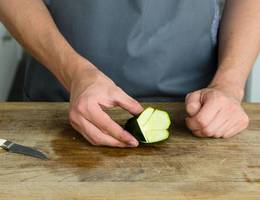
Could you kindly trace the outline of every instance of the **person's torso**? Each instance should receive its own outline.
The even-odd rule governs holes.
[[[149,101],[164,101],[181,99],[189,92],[206,86],[212,78],[217,67],[216,58],[216,41],[219,18],[217,0],[103,0],[49,0],[48,7],[52,16],[60,31],[75,50],[89,60],[108,76],[120,87],[130,95],[140,100]],[[63,88],[47,70],[36,61],[32,59],[28,67],[25,85],[26,94],[33,100],[68,100],[68,95]]]

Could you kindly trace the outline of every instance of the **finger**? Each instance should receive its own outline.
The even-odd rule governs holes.
[[[73,127],[81,133],[91,144],[101,146],[120,147],[130,147],[123,143],[121,142],[112,137],[101,132],[98,128],[82,117],[78,117],[77,124],[75,123],[73,123]]]
[[[232,127],[228,129],[223,136],[223,138],[230,138],[234,136],[242,131],[247,128],[248,124],[249,123],[244,122],[246,123],[241,122],[241,119],[240,121],[236,121],[236,123],[234,123]]]
[[[213,133],[214,131],[213,137],[215,138],[219,138],[223,137],[226,133],[230,131],[233,126],[235,125],[236,121],[232,118],[225,118],[225,122],[224,120],[220,121],[222,119],[224,119],[224,117],[220,117],[219,123],[215,125],[216,126],[211,128],[212,129],[214,129]],[[210,128],[207,132],[209,133],[210,131]]]
[[[238,124],[234,124],[230,129],[229,127],[229,130],[225,132],[225,134],[221,136],[224,138],[230,138],[234,136],[239,133],[241,129],[240,128]]]
[[[199,137],[204,138],[207,136],[203,135],[201,130],[197,130],[192,132],[195,136]]]
[[[198,113],[194,116],[190,118],[189,122],[189,126],[191,130],[200,130],[206,128],[214,119],[220,111],[221,109],[221,104],[220,104],[212,98],[205,98],[205,101],[204,101],[202,106]]]
[[[134,115],[138,115],[139,114],[144,110],[140,103],[128,95],[123,91],[120,91],[115,98],[115,103],[122,108]]]
[[[185,119],[187,127],[192,131],[192,134],[198,137],[205,137],[201,132],[201,130],[191,130],[190,125],[190,121],[189,123],[190,118],[188,117],[185,118]]]
[[[228,116],[228,112],[227,114],[223,109],[219,111],[214,119],[210,122],[208,126],[202,129],[202,134],[207,137],[213,137],[218,138],[222,136],[233,123],[233,119],[232,118]]]
[[[82,131],[82,128],[80,126],[73,122],[70,122],[70,123],[74,129],[82,135],[85,139],[91,143],[92,143],[91,139],[83,132],[85,131]]]
[[[201,130],[192,130],[190,126],[190,119],[188,116],[186,119],[185,117],[186,124],[188,128],[192,131],[193,135],[197,136],[198,137],[206,137],[202,134]]]
[[[186,110],[190,117],[191,115],[191,117],[197,114],[201,107],[200,99],[201,97],[201,92],[199,91],[195,91],[197,92],[190,93],[186,96],[185,100]]]
[[[193,134],[199,137],[207,137],[202,133],[202,129],[198,128],[195,127],[195,129],[192,122],[191,123],[191,118],[188,117],[185,119],[187,127],[191,130]]]
[[[189,117],[188,117],[185,119],[187,127],[192,131],[199,131],[201,129],[199,125],[197,125],[194,121],[193,123],[193,119]]]
[[[229,132],[231,134],[234,133],[235,135],[233,128],[235,126],[242,129],[247,127],[249,121],[247,115],[240,114],[242,113],[238,111],[234,111],[234,109],[232,109],[222,108],[221,110],[216,117],[210,124],[210,125],[203,130],[203,134],[207,135],[208,136],[212,136],[216,138],[224,137],[227,133],[229,136]],[[237,126],[235,125],[239,122],[240,122]]]
[[[138,142],[131,134],[126,131],[120,126],[115,122],[112,120],[108,114],[104,112],[98,104],[92,104],[94,105],[90,107],[88,113],[83,113],[83,116],[85,116],[86,120],[90,120],[89,121],[100,129],[106,131],[110,135],[116,139],[122,142],[132,146],[138,146]]]

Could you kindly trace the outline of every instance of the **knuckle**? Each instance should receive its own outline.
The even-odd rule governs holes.
[[[123,132],[123,128],[115,122],[107,115],[103,118],[107,120],[104,120],[104,123],[100,124],[100,125],[102,129],[103,131],[103,129],[109,133],[109,135],[113,135],[117,136],[117,138],[121,137],[124,133]]]
[[[103,117],[103,121],[102,124],[101,122],[99,126],[103,129],[107,131],[110,131],[116,128],[114,128],[114,123],[111,123],[111,119],[108,115],[104,115]]]
[[[126,132],[125,134],[123,130],[120,130],[118,135],[117,138],[119,141],[122,141],[126,143],[130,143],[131,141],[131,136],[126,134]]]
[[[77,105],[76,106],[77,111],[79,111],[81,113],[85,112],[86,108],[85,105],[86,103],[84,99],[82,98],[81,97],[78,101]]]
[[[208,91],[210,92],[206,93],[207,97],[213,100],[213,101],[218,100],[219,100],[219,94],[215,91]]]
[[[198,123],[202,128],[206,128],[207,124],[207,122],[204,117],[205,116],[199,115],[196,117],[196,120]]]
[[[132,141],[130,139],[126,137],[121,134],[118,136],[118,139],[121,141],[128,142]]]
[[[230,135],[223,135],[222,138],[227,139],[231,137]]]
[[[193,135],[194,135],[198,137],[202,138],[203,136],[201,132],[202,131],[192,131]]]
[[[211,137],[215,135],[214,131],[209,128],[205,128],[203,131],[203,134],[208,137]]]
[[[99,137],[93,137],[91,140],[91,144],[95,146],[101,146],[102,144],[102,143]]]
[[[188,93],[185,98],[186,101],[190,100],[188,99],[193,95],[192,91],[191,93]]]
[[[191,111],[192,111],[197,108],[197,103],[195,102],[191,102],[187,104],[186,107],[188,112]]]
[[[77,105],[77,109],[80,113],[84,114],[82,113],[86,114],[93,108],[94,102],[92,98],[90,97],[86,99],[84,98],[80,98]]]
[[[185,102],[187,103],[189,98],[189,94],[187,94],[185,98]]]
[[[76,113],[72,110],[70,110],[69,113],[69,120],[71,123],[75,123],[76,119]]]
[[[120,141],[127,141],[127,139],[124,134],[123,131],[119,130],[117,133],[116,138]]]
[[[110,125],[107,123],[103,123],[99,126],[106,131],[110,130]]]

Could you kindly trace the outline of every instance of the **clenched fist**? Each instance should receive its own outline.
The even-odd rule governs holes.
[[[195,135],[199,137],[229,138],[237,134],[243,130],[247,127],[249,123],[249,119],[247,115],[243,109],[239,100],[226,93],[220,89],[214,88],[207,88],[188,94],[186,97],[186,110],[189,116],[186,119],[186,123],[188,127],[193,133]]]

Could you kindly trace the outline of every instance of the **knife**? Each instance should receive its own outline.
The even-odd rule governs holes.
[[[44,154],[37,150],[32,148],[20,145],[4,139],[0,139],[0,147],[10,152],[15,153],[22,154],[33,157],[38,158],[44,160],[48,160],[48,157]]]

